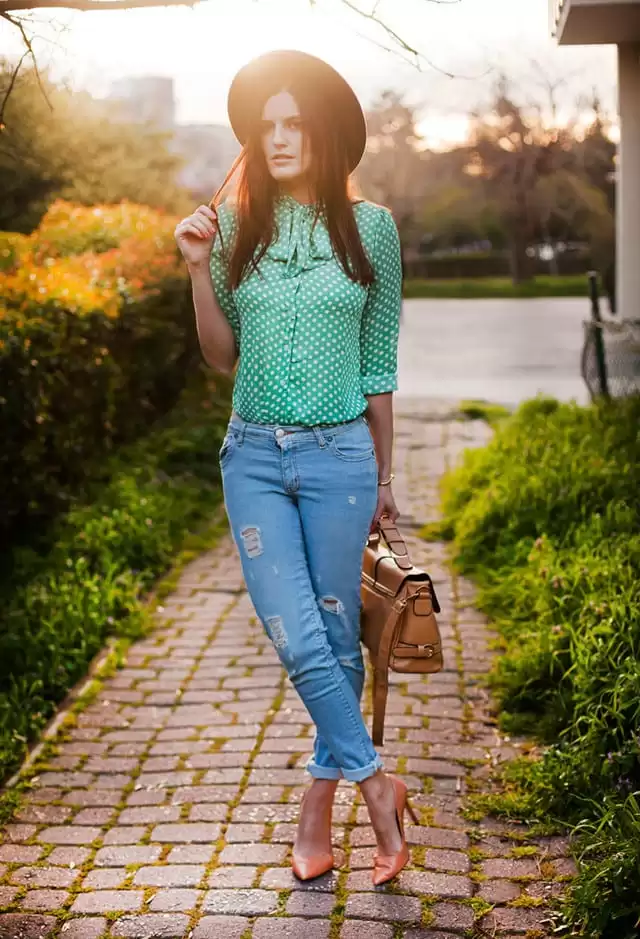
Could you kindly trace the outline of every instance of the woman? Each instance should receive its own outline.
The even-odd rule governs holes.
[[[323,61],[300,52],[282,51],[260,56],[238,72],[227,98],[230,122],[244,148],[210,207],[203,205],[176,226],[176,238],[190,271],[199,339],[205,360],[212,368],[231,375],[237,363],[232,413],[220,453],[225,503],[248,590],[262,624],[316,726],[313,756],[306,766],[314,781],[304,796],[293,855],[293,870],[301,880],[318,876],[333,868],[330,815],[339,778],[357,782],[367,803],[377,842],[373,880],[376,885],[394,877],[409,860],[403,825],[407,796],[405,783],[384,773],[359,709],[365,674],[359,636],[361,563],[367,538],[383,513],[395,521],[399,514],[391,491],[392,393],[397,387],[397,345],[401,292],[401,264],[398,231],[387,209],[350,198],[349,176],[363,155],[366,141],[365,120],[356,96],[342,77]],[[234,200],[219,204],[219,194],[239,167]]]

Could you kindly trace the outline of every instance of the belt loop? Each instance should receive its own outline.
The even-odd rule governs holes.
[[[320,448],[324,448],[326,445],[326,440],[323,434],[320,426],[316,425],[312,425],[312,429],[315,435]]]

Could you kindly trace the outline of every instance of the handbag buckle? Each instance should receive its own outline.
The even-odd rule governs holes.
[[[427,658],[431,658],[435,654],[435,650],[433,644],[425,644],[423,645],[418,645],[419,650],[424,653]]]

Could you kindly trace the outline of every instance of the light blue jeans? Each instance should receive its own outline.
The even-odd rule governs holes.
[[[362,781],[383,766],[363,720],[360,705],[365,673],[359,634],[361,564],[377,497],[377,465],[372,435],[364,416],[343,424],[313,427],[248,423],[233,412],[219,455],[226,509],[240,557],[246,585],[259,619],[316,727],[313,755],[305,766],[314,778]]]

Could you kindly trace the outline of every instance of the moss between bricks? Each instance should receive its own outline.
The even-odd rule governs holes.
[[[4,822],[8,821],[22,804],[22,796],[36,776],[47,768],[47,762],[68,734],[69,728],[77,723],[77,716],[92,703],[103,686],[105,679],[112,676],[120,665],[124,663],[126,651],[131,643],[130,639],[122,638],[114,642],[106,657],[96,665],[93,677],[87,686],[86,680],[79,686],[83,689],[74,699],[71,691],[72,702],[70,712],[61,716],[56,730],[51,737],[44,738],[34,760],[33,754],[26,761],[13,788],[4,793],[0,806],[5,812]],[[76,881],[68,889],[68,897],[64,906],[49,912],[59,920],[51,938],[58,939],[63,924],[72,917],[70,909],[77,896],[88,890],[82,887],[83,880],[94,867],[95,856],[104,843],[103,836],[90,843],[90,853],[84,863],[77,868],[78,874]],[[131,780],[123,790],[121,800],[114,807],[112,821],[101,827],[105,833],[114,827],[117,815],[125,808],[128,796],[135,788],[135,782],[141,771],[141,766],[155,742],[155,734],[149,740],[139,759],[138,765],[131,775]],[[237,603],[235,599],[222,611],[207,640],[213,641],[229,611]],[[127,865],[128,875],[120,889],[131,889],[135,871],[146,865]],[[36,842],[46,849],[43,857],[32,866],[47,867],[46,860],[55,845]],[[2,911],[18,911],[18,903],[27,891],[26,884],[18,893],[11,904]],[[128,911],[110,911],[104,914],[110,924]],[[193,667],[183,681],[181,687],[185,686],[191,678],[203,655],[196,657]],[[7,869],[1,883],[7,883],[12,871],[22,863],[7,864]],[[144,895],[145,906],[156,892],[155,888],[145,888]],[[220,536],[217,527],[212,525],[210,531],[217,531],[213,541],[206,540],[209,547]],[[149,843],[152,823],[140,843]],[[165,858],[172,845],[163,847]],[[26,843],[35,843],[36,832]],[[73,790],[68,787],[63,787],[63,795]],[[152,623],[150,619],[147,634],[152,631]],[[68,805],[60,799],[55,804]],[[183,566],[179,557],[176,562],[179,566]],[[152,598],[149,602],[150,609],[154,602]],[[163,866],[160,861],[153,865]]]

